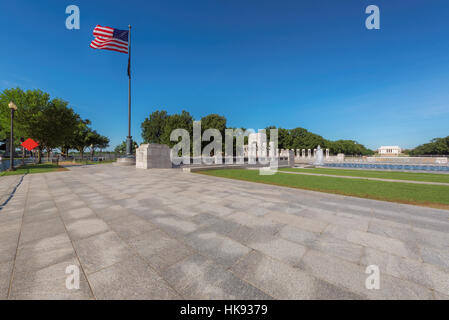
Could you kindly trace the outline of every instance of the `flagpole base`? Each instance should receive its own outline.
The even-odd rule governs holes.
[[[136,164],[136,159],[135,157],[131,155],[132,156],[127,156],[118,158],[117,161],[113,164],[116,166],[135,166]]]

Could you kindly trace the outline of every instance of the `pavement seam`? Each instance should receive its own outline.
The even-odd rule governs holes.
[[[77,259],[82,272],[83,272],[84,276],[89,287],[89,289],[94,299],[97,300],[91,284],[87,275],[86,271],[85,271],[80,259],[77,251],[75,247],[72,239],[67,229],[65,222],[62,218],[59,207],[54,199],[52,195],[52,200],[54,204],[57,209],[58,215],[64,227],[66,234],[69,238],[73,249],[75,253],[76,259]],[[45,180],[48,186],[47,177],[45,174],[44,176]],[[51,194],[51,192],[49,189],[49,193]]]
[[[26,193],[25,203],[24,203],[20,229],[19,235],[17,240],[17,244],[16,251],[14,257],[13,267],[11,272],[10,281],[10,286],[9,284],[7,299],[10,299],[10,295],[11,295],[13,281],[17,255],[19,248],[20,241],[22,233],[23,226],[23,222],[27,205],[28,201],[28,196],[31,183],[29,180]]]

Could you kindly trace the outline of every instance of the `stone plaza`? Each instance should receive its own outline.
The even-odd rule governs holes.
[[[449,215],[448,211],[226,179],[184,172],[180,169],[158,169],[140,170],[133,167],[116,167],[104,165],[70,167],[71,171],[0,177],[0,299],[449,299]],[[71,265],[78,266],[81,274],[80,289],[66,289],[66,268]],[[380,268],[380,289],[367,289],[365,283],[367,278],[366,267],[374,264]]]

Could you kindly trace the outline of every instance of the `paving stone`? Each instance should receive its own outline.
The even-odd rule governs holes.
[[[444,251],[428,247],[422,247],[421,250],[421,256],[424,262],[430,264],[440,267],[444,269],[449,272],[449,251]]]
[[[39,200],[39,201],[34,202],[29,198],[27,204],[28,202],[26,210],[30,212],[37,211],[39,211],[47,209],[51,209],[55,207],[55,205],[54,201],[50,198],[48,200],[44,201],[42,196]]]
[[[387,269],[386,272],[391,275],[417,283],[428,288],[433,289],[433,285],[431,277],[427,274],[427,270],[424,263],[414,260],[401,258],[390,254],[388,261]]]
[[[263,292],[238,278],[221,266],[216,264],[211,260],[199,255],[194,255],[169,268],[163,272],[163,277],[179,292],[188,299],[219,299],[223,300],[236,299],[271,299],[271,297]]]
[[[281,229],[279,235],[280,237],[306,246],[310,246],[317,238],[319,235],[319,233],[308,231],[297,227],[293,227],[288,225]]]
[[[437,292],[434,292],[434,296],[436,300],[449,300],[449,295],[445,295],[441,293]]]
[[[103,268],[110,266],[118,262],[128,259],[133,255],[129,247],[113,232],[104,233],[84,239],[76,241],[74,243],[75,248],[83,267],[87,273],[92,273]]]
[[[66,210],[61,212],[61,216],[63,219],[65,224],[68,224],[75,221],[83,219],[93,219],[97,218],[93,210],[87,207],[83,207],[85,208],[79,208]]]
[[[64,211],[67,210],[86,206],[86,204],[84,201],[80,200],[79,201],[78,198],[75,200],[70,200],[61,202],[57,202],[57,206],[60,211]]]
[[[59,218],[59,213],[57,208],[55,207],[51,207],[53,208],[46,209],[44,210],[31,212],[29,211],[26,212],[23,218],[23,222],[25,223],[36,222],[40,222],[57,218]]]
[[[311,219],[315,219],[330,224],[340,225],[348,228],[356,230],[367,231],[368,227],[368,221],[370,220],[365,219],[350,217],[351,218],[344,216],[341,212],[339,216],[338,214],[331,211],[320,209],[321,210],[315,209],[301,209],[295,214],[297,215],[306,217]]]
[[[250,242],[249,246],[271,257],[292,265],[297,265],[306,251],[306,247],[296,243],[280,238],[273,238],[268,241],[264,242]]]
[[[178,293],[168,286],[166,282],[141,259],[137,257],[132,257],[88,276],[94,294],[97,299],[123,299],[127,300],[134,299],[180,299],[181,297]]]
[[[185,242],[194,249],[200,253],[215,260],[224,266],[228,267],[235,263],[240,258],[251,250],[250,249],[231,239],[214,232],[196,232],[191,234],[190,234],[185,238]]]
[[[360,259],[360,264],[366,267],[372,265],[378,266],[380,270],[381,273],[387,273],[387,269],[389,261],[390,254],[376,249],[365,247],[364,246],[363,254],[361,260]]]
[[[431,290],[412,282],[387,275],[388,274],[381,274],[380,290],[370,290],[365,287],[365,282],[369,274],[365,274],[365,267],[354,264],[335,257],[329,256],[309,249],[299,264],[299,268],[336,285],[344,287],[357,294],[364,295],[371,299],[432,299],[433,297]]]
[[[65,288],[65,281],[69,274],[65,272],[69,266],[75,266],[79,268],[80,272],[80,281],[84,281],[86,280],[82,271],[78,260],[74,255],[65,259],[59,259],[59,262],[55,262],[39,268],[35,268],[25,271],[21,271],[15,270],[13,279],[12,286],[13,291],[18,292],[22,292],[26,290],[31,287],[36,287],[45,282],[63,278],[64,282],[60,282]]]
[[[441,294],[448,295],[449,293],[449,273],[442,270],[431,265],[425,264],[425,269],[427,276],[429,276],[433,285],[434,290]]]
[[[61,233],[54,236],[52,236],[40,239],[39,240],[27,243],[24,243],[19,246],[19,250],[23,250],[25,249],[39,251],[43,251],[47,249],[51,249],[58,248],[66,246],[70,246],[71,244],[70,238],[68,237],[67,233]]]
[[[115,205],[95,210],[96,214],[102,219],[107,222],[117,219],[127,217],[131,214],[127,210],[119,205]]]
[[[358,263],[362,257],[363,251],[363,247],[359,245],[327,235],[322,235],[310,244],[310,247],[316,250],[320,251],[339,257],[343,259],[351,262]]]
[[[83,239],[91,236],[109,231],[109,227],[103,220],[96,218],[88,218],[86,219],[82,219],[71,222],[66,225],[67,230],[71,239],[76,240]]]
[[[166,247],[164,250],[150,256],[144,258],[151,267],[155,270],[160,273],[164,271],[165,269],[195,253],[192,249],[178,242],[176,244]]]
[[[20,239],[20,244],[26,243],[32,241],[36,241],[41,239],[58,235],[65,232],[64,225],[59,217],[54,219],[42,221],[38,221],[29,223],[23,223]]]
[[[424,247],[430,247],[442,250],[444,251],[449,250],[449,233],[445,233],[432,230],[425,229],[419,228],[412,228],[415,232],[418,244]]]
[[[347,237],[347,240],[354,243],[369,247],[374,248],[390,253],[403,257],[417,258],[414,254],[407,249],[406,245],[402,241],[377,235],[371,233],[358,231],[350,232]]]
[[[8,295],[8,291],[9,289],[13,266],[13,260],[5,262],[0,263],[0,300],[7,299]]]
[[[167,215],[163,217],[158,217],[150,220],[151,222],[171,235],[178,237],[197,230],[198,226],[190,221],[182,219],[173,215]]]
[[[16,300],[88,300],[93,299],[88,283],[85,281],[80,281],[80,289],[68,290],[65,284],[66,279],[54,279],[46,281],[37,283],[34,285],[36,286],[28,287],[20,291],[13,289],[10,295],[9,299]]]
[[[129,244],[135,249],[138,254],[146,260],[151,267],[158,271],[160,271],[194,253],[193,250],[182,243],[157,230],[153,230],[132,239],[128,240]]]
[[[316,278],[302,271],[265,256],[253,250],[251,253],[237,263],[231,270],[234,274],[264,291],[273,297],[279,299],[359,299],[363,297],[353,293],[346,289],[331,284],[325,281]]]
[[[155,228],[154,225],[134,215],[130,215],[125,217],[116,219],[109,222],[109,226],[123,239],[127,239],[135,237],[143,233],[145,233]]]
[[[75,252],[71,243],[60,242],[51,246],[43,248],[33,247],[32,245],[23,247],[18,250],[16,259],[15,268],[15,273],[19,274],[22,273],[29,272],[41,269],[58,263],[62,261],[69,260],[75,257]]]
[[[203,204],[195,206],[198,210],[198,213],[207,213],[221,217],[223,217],[233,213],[233,210],[229,208],[215,204],[203,203]]]
[[[309,231],[316,232],[321,232],[327,227],[327,223],[319,220],[315,220],[298,216],[278,212],[274,213],[265,214],[265,218],[284,224],[301,228]]]

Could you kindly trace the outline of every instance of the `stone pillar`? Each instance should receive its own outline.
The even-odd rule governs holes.
[[[302,149],[302,158],[305,158],[306,156],[306,150],[304,149]]]
[[[256,164],[257,156],[257,142],[255,141],[249,141],[248,150],[248,163],[251,164]]]
[[[172,163],[170,155],[170,149],[167,145],[157,144],[141,144],[139,148],[137,148],[136,153],[136,168],[144,169],[155,168],[172,168]]]
[[[291,150],[287,150],[288,154],[288,164],[290,167],[294,167],[295,163],[295,157],[293,149]]]
[[[324,157],[329,158],[330,154],[329,156],[330,150],[328,149],[326,149],[326,156]]]
[[[299,159],[301,155],[300,153],[300,149],[296,149],[296,158],[298,158]]]
[[[312,158],[311,149],[308,149],[308,158]]]
[[[316,158],[317,153],[317,149],[315,148],[313,151],[313,158]]]
[[[345,155],[343,153],[339,153],[338,155],[337,153],[337,161],[340,162],[344,162],[345,158]]]
[[[276,151],[274,147],[275,147],[275,143],[272,141],[270,142],[269,143],[269,157],[270,159],[274,159],[276,157],[276,153],[274,152]]]

